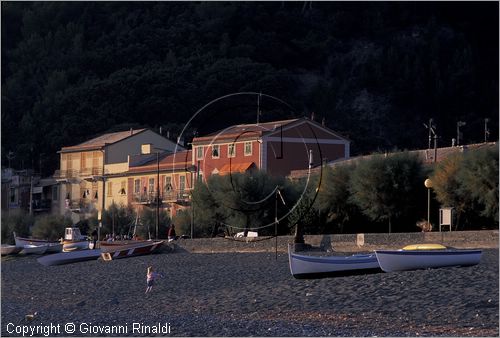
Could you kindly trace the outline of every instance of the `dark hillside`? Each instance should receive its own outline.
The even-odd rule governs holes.
[[[57,150],[120,126],[145,126],[178,132],[189,118],[205,104],[223,95],[243,91],[261,92],[280,98],[292,106],[291,110],[268,100],[262,100],[262,120],[315,115],[317,121],[325,119],[327,126],[348,136],[353,142],[351,149],[354,154],[397,148],[415,149],[427,147],[427,131],[422,124],[432,116],[436,122],[441,145],[449,145],[456,134],[456,121],[467,121],[461,143],[480,142],[484,139],[484,118],[489,118],[490,140],[498,140],[498,45],[499,37],[498,2],[124,2],[2,2],[2,96],[1,129],[2,165],[6,165],[9,151],[14,153],[13,166],[18,169],[34,167],[38,171],[40,161],[45,175],[51,174],[58,164]],[[256,98],[242,97],[220,102],[203,115],[189,133],[203,133],[226,127],[228,123],[251,122],[255,120]]]

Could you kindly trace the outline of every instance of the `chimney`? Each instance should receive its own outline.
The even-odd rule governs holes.
[[[152,146],[152,144],[142,144],[141,147],[141,154],[151,154]]]

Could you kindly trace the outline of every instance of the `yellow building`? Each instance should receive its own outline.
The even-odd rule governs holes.
[[[118,178],[129,170],[129,158],[142,153],[143,146],[147,145],[151,148],[172,152],[183,148],[171,141],[148,129],[132,130],[105,134],[74,146],[64,147],[59,151],[60,157],[60,169],[55,172],[54,177],[58,183],[59,209],[62,214],[71,212],[74,220],[86,217],[96,211],[100,211],[114,200],[117,204],[121,201],[127,201],[125,196],[127,188],[125,185],[125,195],[122,189],[122,180]],[[106,188],[110,189],[107,193]]]

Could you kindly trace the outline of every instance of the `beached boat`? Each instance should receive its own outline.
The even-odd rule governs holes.
[[[48,246],[47,244],[41,245],[33,245],[29,244],[23,246],[21,251],[19,252],[22,254],[40,254],[38,255],[44,254],[47,250]]]
[[[34,245],[38,246],[45,245],[49,244],[52,245],[60,244],[60,241],[51,241],[44,239],[26,238],[17,236],[15,232],[14,233],[14,237],[16,245],[17,246],[22,248],[26,245]]]
[[[69,227],[65,229],[65,236],[63,240],[63,251],[66,252],[89,249],[89,242],[85,236],[81,235],[79,228],[75,227]]]
[[[329,256],[320,256],[302,255],[292,252],[290,246],[288,247],[289,265],[291,273],[295,278],[312,278],[361,274],[377,272],[381,272],[381,270],[375,254],[357,254],[346,256],[335,255]]]
[[[2,256],[9,255],[13,255],[19,253],[22,249],[22,247],[19,247],[15,245],[3,244],[1,244],[1,254]]]
[[[164,241],[162,240],[155,241],[151,240],[146,240],[144,241],[125,241],[105,242],[101,242],[100,244],[102,252],[101,256],[105,261],[109,261],[115,259],[124,258],[134,256],[150,254],[159,251],[164,243]]]
[[[382,270],[387,272],[435,268],[458,266],[469,266],[478,264],[482,255],[482,250],[460,249],[448,248],[439,244],[420,244],[405,247],[399,250],[375,250],[375,254]]]
[[[56,254],[46,255],[37,259],[40,264],[47,266],[60,265],[79,262],[91,260],[96,260],[100,257],[101,253],[101,249],[96,249],[92,250],[81,250],[69,252],[62,252]]]
[[[48,246],[47,249],[46,253],[58,253],[62,251],[63,249],[63,243],[61,242],[50,242],[46,245]]]

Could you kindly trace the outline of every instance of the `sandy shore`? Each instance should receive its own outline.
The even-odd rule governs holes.
[[[50,336],[153,336],[162,334],[148,334],[146,330],[171,330],[163,335],[180,336],[499,336],[499,296],[498,249],[485,250],[480,264],[472,267],[364,275],[310,280],[297,280],[290,275],[287,255],[280,253],[277,261],[272,253],[189,254],[181,253],[151,255],[107,262],[91,261],[62,266],[45,267],[37,263],[35,257],[2,258],[1,301],[2,336],[21,336],[12,330],[33,329],[40,336],[50,328]],[[157,281],[151,294],[145,295],[145,272],[149,264],[167,276]],[[75,323],[75,334],[70,334],[64,329],[67,323]],[[35,319],[29,323],[24,316],[37,312]],[[121,329],[120,333],[110,334],[105,331]]]

